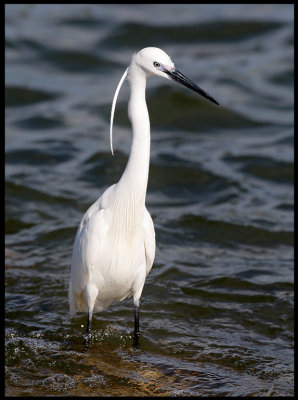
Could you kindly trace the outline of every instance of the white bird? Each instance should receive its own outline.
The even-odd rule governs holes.
[[[216,104],[219,103],[176,69],[169,56],[159,48],[147,47],[132,56],[130,65],[125,71],[117,87],[112,104],[110,132],[110,141],[112,153],[112,129],[115,105],[120,87],[126,77],[130,85],[130,97],[128,107],[128,114],[132,125],[133,137],[128,163],[119,182],[108,188],[102,195],[88,210],[82,219],[77,231],[73,250],[69,289],[70,314],[74,315],[77,310],[88,313],[87,331],[90,335],[92,313],[102,311],[112,303],[133,296],[134,306],[134,338],[138,338],[139,332],[139,302],[146,277],[152,267],[155,254],[155,233],[152,219],[145,206],[145,201],[148,178],[150,155],[150,122],[145,97],[146,81],[149,76],[156,76],[174,80],[191,89]]]

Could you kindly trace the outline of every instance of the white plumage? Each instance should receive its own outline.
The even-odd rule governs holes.
[[[133,56],[130,64],[124,73],[116,90],[112,107],[110,136],[112,153],[112,130],[114,111],[118,93],[125,78],[130,82],[130,96],[128,110],[129,117],[132,125],[133,135],[131,150],[128,162],[124,172],[118,183],[111,186],[102,195],[86,212],[79,226],[76,236],[73,250],[69,290],[70,311],[72,315],[78,310],[88,313],[88,319],[87,332],[90,332],[92,312],[102,311],[112,303],[133,296],[135,308],[135,336],[139,335],[139,328],[138,307],[145,280],[152,267],[155,254],[155,233],[152,219],[145,206],[150,154],[150,123],[145,98],[146,81],[148,77],[155,75],[174,80],[188,87],[217,104],[219,104],[196,85],[175,69],[174,65],[168,55],[159,48],[150,47],[142,50]]]

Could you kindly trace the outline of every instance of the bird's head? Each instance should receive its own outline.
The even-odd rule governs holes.
[[[148,47],[143,49],[137,53],[132,57],[131,63],[128,70],[128,75],[136,68],[146,73],[146,77],[154,76],[158,76],[172,80],[173,80],[185,86],[199,94],[203,97],[212,102],[218,105],[219,103],[196,84],[189,79],[175,68],[175,66],[170,57],[162,50],[158,48],[154,47]]]
[[[114,96],[111,113],[110,136],[111,150],[113,155],[112,138],[112,130],[115,105],[120,88],[126,76],[129,80],[134,81],[139,74],[145,79],[151,76],[158,76],[175,81],[187,87],[213,103],[219,105],[219,103],[196,84],[189,79],[175,68],[174,64],[169,56],[161,49],[154,47],[147,47],[132,56],[130,65],[125,71],[119,83]]]
[[[158,76],[169,79],[171,78],[163,71],[167,70],[171,70],[175,69],[174,63],[172,62],[170,57],[162,50],[158,48],[154,47],[148,47],[141,50],[133,56],[129,67],[132,71],[136,68],[142,71],[146,74],[146,77],[154,76]]]

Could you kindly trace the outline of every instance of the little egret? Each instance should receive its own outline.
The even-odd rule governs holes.
[[[138,338],[139,332],[139,302],[146,277],[152,267],[155,254],[155,233],[152,219],[145,206],[145,201],[148,179],[150,152],[150,122],[145,97],[146,81],[149,76],[158,76],[178,82],[216,104],[219,103],[175,68],[169,56],[159,48],[147,47],[132,56],[130,65],[125,71],[117,87],[112,104],[110,128],[110,138],[111,150],[113,155],[112,136],[112,130],[115,106],[118,94],[123,81],[127,78],[130,85],[130,97],[128,107],[128,114],[131,122],[133,134],[131,149],[127,165],[119,182],[108,188],[102,195],[88,210],[83,217],[77,231],[73,249],[69,290],[70,314],[74,315],[77,310],[88,313],[87,328],[87,333],[90,334],[92,313],[102,311],[112,303],[133,296],[134,306],[134,338]]]

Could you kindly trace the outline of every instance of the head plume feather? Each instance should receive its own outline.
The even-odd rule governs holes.
[[[114,155],[113,148],[113,144],[112,133],[113,125],[114,113],[117,99],[118,95],[119,92],[124,80],[125,80],[126,77],[128,72],[128,68],[127,68],[121,78],[116,89],[113,100],[112,105],[110,123],[110,143],[112,155]]]

